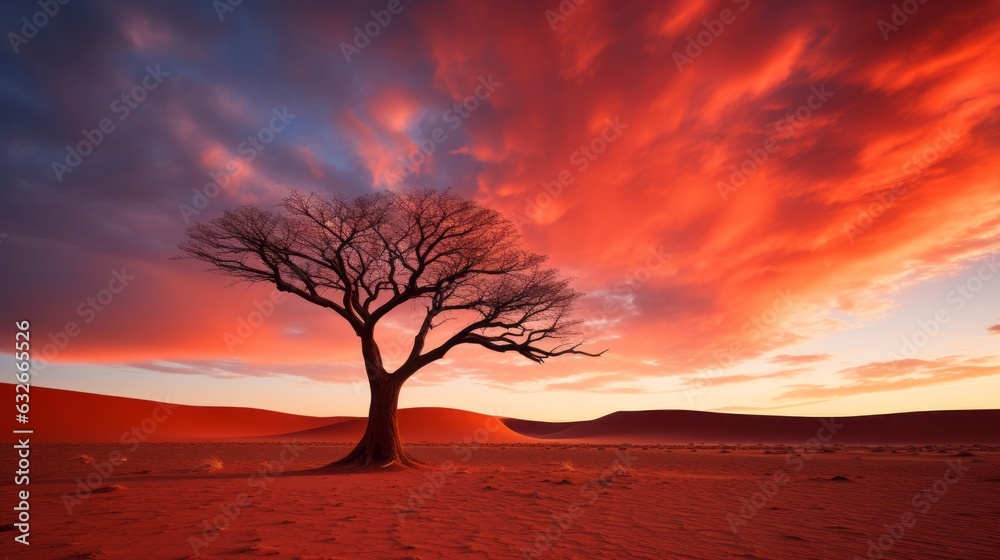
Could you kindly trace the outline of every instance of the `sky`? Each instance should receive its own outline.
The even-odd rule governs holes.
[[[414,2],[236,4],[217,2],[69,3],[48,14],[33,1],[5,2],[0,11],[7,43],[0,57],[0,173],[1,335],[13,341],[16,321],[30,320],[35,385],[192,404],[247,406],[314,415],[365,415],[368,402],[358,339],[336,315],[262,285],[235,285],[191,260],[174,260],[187,227],[242,204],[273,205],[292,189],[352,195],[417,187],[448,189],[502,213],[517,224],[527,248],[545,255],[585,294],[578,312],[588,350],[609,350],[602,357],[563,356],[539,365],[515,356],[462,347],[414,376],[403,389],[400,406],[444,406],[507,416],[548,420],[587,419],[619,410],[664,409],[839,416],[920,410],[996,408],[1000,402],[1000,179],[996,164],[1000,135],[1000,15],[985,2],[841,2],[820,4],[736,0],[676,2]],[[380,343],[389,365],[401,358],[413,317],[403,313],[379,328]],[[13,372],[12,353],[1,360]]]

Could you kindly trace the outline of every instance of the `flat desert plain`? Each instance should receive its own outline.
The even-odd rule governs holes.
[[[300,417],[256,410],[182,406],[38,388],[38,427],[30,448],[30,547],[15,543],[15,486],[5,476],[3,490],[5,518],[0,520],[3,557],[48,559],[321,558],[433,559],[438,558],[928,558],[997,558],[1000,547],[1000,458],[995,411],[940,412],[837,419],[758,417],[665,411],[618,413],[593,421],[559,424],[504,419],[445,409],[400,410],[401,432],[411,455],[424,463],[423,468],[357,473],[332,472],[322,467],[346,454],[364,427],[364,419]],[[51,420],[68,410],[91,410],[71,422]],[[16,471],[14,452],[0,457],[0,469]],[[676,414],[698,414],[697,421],[677,422]]]
[[[5,526],[4,553],[11,558],[247,558],[264,554],[284,558],[544,558],[996,558],[1000,540],[1000,454],[996,451],[840,449],[833,453],[791,453],[779,448],[563,445],[419,445],[411,447],[413,456],[433,464],[424,469],[357,474],[298,474],[346,453],[349,447],[318,444],[247,443],[147,444],[119,459],[121,445],[45,444],[36,447],[31,488],[31,546],[11,545],[14,529]]]

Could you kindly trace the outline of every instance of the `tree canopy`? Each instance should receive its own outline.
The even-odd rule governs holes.
[[[335,312],[347,322],[364,343],[362,348],[369,375],[409,376],[461,344],[474,344],[496,352],[513,352],[535,362],[566,354],[600,355],[582,351],[572,337],[579,334],[571,314],[580,296],[555,269],[543,266],[547,258],[524,249],[514,224],[497,212],[453,194],[427,190],[383,191],[354,198],[292,192],[273,211],[246,204],[207,223],[194,225],[180,248],[189,256],[208,263],[217,271],[242,281],[272,283],[279,289]],[[420,302],[426,311],[405,361],[392,372],[386,371],[373,333],[377,322],[406,302]],[[454,319],[464,323],[440,344],[427,346],[429,332]]]

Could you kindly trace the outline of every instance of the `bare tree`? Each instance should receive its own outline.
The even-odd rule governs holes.
[[[333,465],[360,466],[416,465],[401,445],[397,422],[397,404],[402,385],[421,368],[444,357],[450,350],[462,344],[477,345],[496,352],[512,352],[539,363],[550,357],[571,354],[598,356],[579,349],[580,343],[567,341],[578,334],[571,313],[580,296],[556,270],[542,266],[547,258],[524,249],[514,225],[495,211],[453,194],[424,189],[397,193],[385,191],[354,198],[292,192],[274,212],[248,204],[188,230],[188,238],[179,247],[188,256],[211,264],[214,271],[252,283],[265,282],[335,313],[348,323],[359,338],[371,393],[367,429],[354,450]],[[375,334],[378,322],[404,304],[424,306],[422,322],[414,329],[412,346],[395,371],[387,371]]]

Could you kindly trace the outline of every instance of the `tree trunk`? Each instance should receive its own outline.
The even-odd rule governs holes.
[[[387,374],[369,376],[370,384],[371,398],[366,429],[361,439],[353,450],[344,458],[331,464],[332,467],[379,468],[394,466],[413,467],[418,466],[419,462],[410,457],[403,448],[400,440],[397,419],[398,400],[402,383]]]

